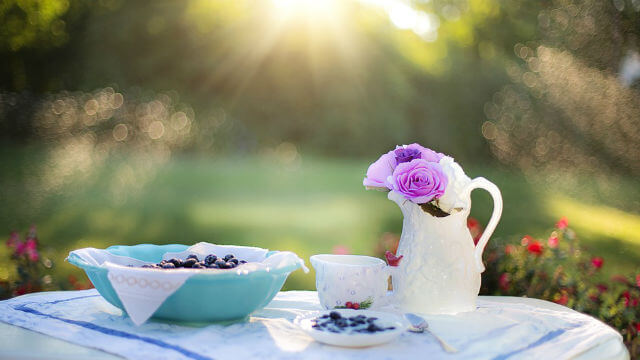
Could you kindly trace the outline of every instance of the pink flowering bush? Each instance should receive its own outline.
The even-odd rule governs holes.
[[[540,240],[527,235],[521,239],[518,245],[510,244],[502,245],[497,241],[492,241],[485,252],[486,270],[482,277],[482,287],[481,294],[490,295],[524,296],[551,301],[593,316],[619,330],[633,358],[640,358],[640,274],[616,275],[609,279],[600,273],[607,261],[601,257],[592,255],[580,246],[576,233],[568,226],[568,219],[562,218],[548,237]]]
[[[50,290],[52,281],[50,275],[42,275],[43,271],[52,267],[52,264],[50,260],[42,258],[38,248],[38,240],[35,226],[32,226],[23,241],[17,232],[12,232],[7,240],[6,245],[10,251],[10,255],[11,263],[15,265],[16,278],[0,282],[0,299],[11,297],[44,290]]]

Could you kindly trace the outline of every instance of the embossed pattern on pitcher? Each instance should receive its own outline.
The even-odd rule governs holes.
[[[480,187],[489,190],[494,199],[494,212],[478,249],[474,244],[473,239],[466,225],[470,209],[470,194],[467,203],[467,207],[446,217],[435,217],[423,211],[419,205],[407,200],[400,194],[392,191],[388,194],[389,199],[397,203],[404,215],[402,234],[396,255],[404,257],[392,273],[394,303],[403,311],[430,314],[455,313],[474,310],[481,283],[481,273],[484,269],[481,258],[483,248],[498,222],[502,209],[501,196],[496,186],[479,177],[475,183],[469,186],[469,193],[473,188]]]

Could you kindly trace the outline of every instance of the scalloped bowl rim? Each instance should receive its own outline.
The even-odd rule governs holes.
[[[247,272],[223,270],[212,270],[208,269],[194,270],[198,272],[189,278],[195,280],[200,280],[216,278],[216,279],[225,278],[244,277],[262,273],[271,274],[277,274],[275,275],[290,273],[302,267],[301,263],[297,263],[274,269],[269,268],[257,269]],[[98,266],[87,263],[75,254],[70,254],[66,260],[70,263],[85,270],[95,271],[108,270],[103,266]],[[184,246],[185,251],[189,246],[184,244],[163,244],[163,245],[143,243],[134,245],[113,245],[103,250],[113,253],[113,250],[120,248],[150,247]],[[269,251],[265,254],[265,259],[281,251],[273,250],[264,249]],[[158,269],[149,269],[149,271],[167,271]],[[237,245],[225,245],[233,247]],[[136,257],[128,256],[134,258]]]

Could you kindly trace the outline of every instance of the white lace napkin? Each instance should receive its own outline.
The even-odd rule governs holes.
[[[219,245],[202,242],[194,245],[182,252],[174,253],[168,252],[163,255],[163,259],[177,258],[183,260],[189,255],[194,254],[201,260],[209,254],[215,254],[220,257],[230,253],[238,258],[249,262],[234,269],[181,269],[163,270],[144,268],[139,267],[149,263],[129,257],[114,255],[103,249],[87,248],[72,251],[70,254],[74,254],[88,263],[108,270],[108,278],[133,323],[139,326],[149,319],[165,300],[181,287],[188,278],[196,274],[205,273],[213,276],[227,272],[235,272],[239,274],[248,274],[254,271],[265,270],[269,271],[296,264],[300,264],[305,272],[309,271],[302,260],[293,252],[278,252],[266,258],[268,250],[254,247]]]
[[[183,269],[163,271],[163,270],[150,271],[144,268],[140,268],[124,266],[108,262],[103,264],[108,270],[108,278],[112,286],[116,292],[129,316],[135,325],[140,325],[147,321],[168,297],[181,287],[187,279],[193,275],[196,271]]]

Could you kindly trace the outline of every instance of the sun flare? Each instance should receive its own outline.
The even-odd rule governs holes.
[[[339,10],[338,5],[336,0],[272,0],[275,12],[280,16],[285,18],[294,17],[307,17],[317,19],[330,17],[335,14],[335,12]]]

